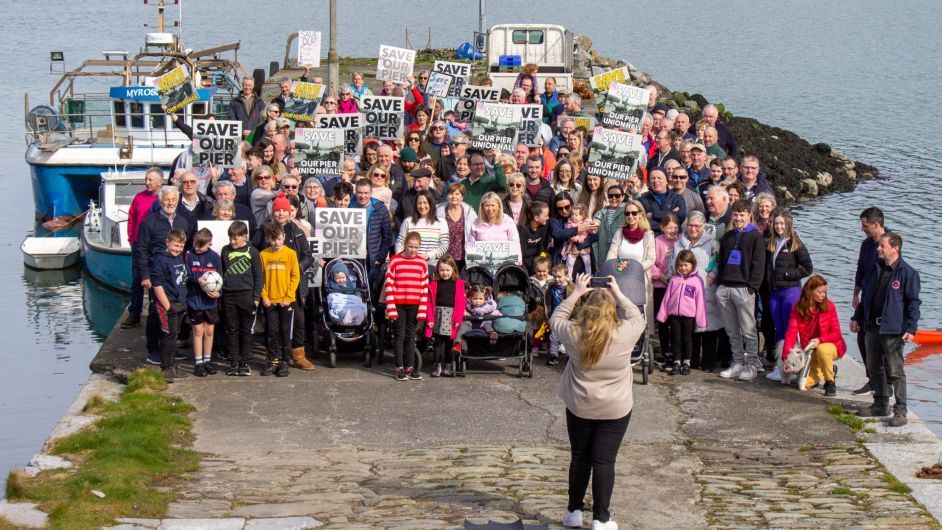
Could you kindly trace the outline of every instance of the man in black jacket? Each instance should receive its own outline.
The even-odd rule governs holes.
[[[255,84],[254,79],[250,77],[245,77],[242,82],[242,92],[234,98],[230,103],[228,114],[228,119],[241,121],[243,126],[243,138],[247,137],[256,127],[263,118],[266,105],[259,96],[258,98],[254,91]]]
[[[412,181],[412,186],[403,192],[397,203],[396,211],[394,216],[398,226],[401,226],[404,219],[412,216],[415,210],[415,204],[418,194],[423,191],[428,191],[432,195],[435,204],[429,205],[434,209],[437,205],[439,201],[439,196],[435,190],[430,187],[432,172],[426,168],[420,168],[411,171]]]
[[[527,160],[525,169],[526,173],[526,191],[533,202],[540,201],[548,204],[552,202],[555,195],[555,192],[547,180],[542,177],[543,169],[543,160],[537,156],[530,156]]]
[[[639,199],[644,208],[652,230],[656,236],[662,235],[660,220],[668,213],[674,214],[682,225],[686,217],[686,204],[683,197],[672,192],[667,186],[667,177],[664,171],[660,169],[654,169],[649,175],[649,191],[642,195]]]
[[[677,150],[672,147],[672,138],[670,132],[666,130],[662,130],[657,134],[655,138],[658,148],[654,155],[648,160],[647,167],[648,173],[655,168],[663,167],[668,160],[675,160],[680,162],[680,156]]]
[[[732,204],[732,229],[723,236],[717,261],[716,292],[718,304],[731,345],[733,362],[730,368],[720,373],[721,377],[751,380],[756,378],[759,366],[758,351],[758,338],[755,314],[755,298],[764,278],[766,253],[764,237],[751,222],[751,208],[747,202],[740,200]]]
[[[880,268],[880,262],[877,251],[879,240],[882,235],[888,231],[884,225],[884,215],[881,209],[876,207],[869,207],[860,214],[861,229],[866,235],[860,246],[855,276],[852,303],[852,308],[856,310],[860,302],[859,297],[869,276],[878,272]],[[867,355],[865,333],[861,330],[857,335],[858,348],[865,366],[867,366]],[[872,390],[869,381],[869,370],[867,368],[868,382],[852,393],[856,395],[865,394]]]

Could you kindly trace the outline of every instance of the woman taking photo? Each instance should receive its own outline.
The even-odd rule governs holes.
[[[415,202],[415,208],[412,216],[404,219],[400,228],[399,236],[396,245],[396,253],[401,253],[404,247],[407,234],[414,231],[422,237],[418,255],[425,259],[433,270],[437,262],[449,250],[449,230],[447,224],[437,217],[433,195],[426,189],[417,194]]]
[[[571,460],[569,472],[568,504],[561,523],[568,527],[581,527],[585,494],[591,477],[593,490],[593,529],[616,529],[617,525],[611,518],[609,508],[615,480],[615,459],[630,420],[633,403],[632,386],[631,351],[644,330],[645,320],[638,308],[623,295],[611,276],[607,288],[589,289],[590,276],[581,274],[576,277],[572,293],[555,309],[550,320],[552,336],[558,337],[569,353],[569,358],[557,388],[557,394],[566,406],[567,429],[571,446]],[[585,298],[578,311],[574,311],[577,301]],[[621,319],[618,309],[626,316]]]
[[[519,236],[516,224],[512,219],[503,213],[503,204],[496,192],[488,192],[481,198],[480,209],[480,216],[473,222],[468,242],[471,247],[477,242],[495,241],[510,242],[510,253],[518,258],[516,264],[521,265],[521,252]]]
[[[513,220],[515,224],[520,224],[524,218],[527,210],[531,202],[529,195],[525,191],[526,184],[524,174],[517,172],[509,175],[507,179],[508,192],[503,201],[504,210]]]
[[[772,215],[771,233],[767,239],[766,270],[765,277],[768,283],[769,297],[768,313],[771,321],[775,340],[774,359],[779,360],[782,356],[785,336],[793,306],[798,300],[801,294],[801,280],[813,273],[813,264],[808,251],[794,229],[792,216],[789,212],[776,209]],[[781,371],[777,365],[774,370],[766,378],[776,381],[782,381]]]
[[[824,381],[825,396],[836,396],[835,371],[832,363],[846,354],[846,346],[841,332],[839,318],[834,303],[827,298],[827,282],[821,275],[812,275],[802,288],[798,302],[792,308],[784,341],[783,360],[787,358],[790,351],[799,340],[803,349],[812,349],[813,353],[808,361],[810,365],[806,380],[797,382],[799,390],[811,389],[819,382]]]
[[[446,189],[446,202],[438,206],[436,210],[437,217],[446,223],[449,236],[449,245],[446,254],[455,260],[458,267],[457,274],[465,269],[465,255],[473,223],[477,220],[477,215],[472,207],[464,202],[466,190],[462,184],[456,182],[448,185]]]
[[[578,202],[582,187],[577,180],[577,175],[572,164],[567,159],[562,159],[554,168],[551,185],[555,192],[559,193],[564,191],[569,192],[573,199]]]

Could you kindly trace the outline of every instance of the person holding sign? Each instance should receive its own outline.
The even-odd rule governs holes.
[[[510,255],[516,256],[518,265],[522,265],[519,233],[516,224],[503,210],[503,204],[499,196],[493,192],[488,192],[482,197],[480,205],[481,210],[480,216],[472,225],[468,244],[472,246],[477,242],[495,241],[510,242]]]

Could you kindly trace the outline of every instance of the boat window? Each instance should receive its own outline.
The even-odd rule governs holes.
[[[124,101],[113,101],[114,111],[115,127],[127,127],[126,109]]]
[[[544,34],[543,30],[514,30],[512,33],[512,40],[513,44],[542,44],[544,40]]]
[[[144,191],[145,187],[143,184],[120,184],[115,186],[115,206],[130,206],[134,198],[139,192]]]
[[[194,102],[191,107],[191,114],[194,116],[198,116],[201,118],[207,114],[207,106],[205,102]]]
[[[149,109],[150,113],[150,125],[152,129],[161,129],[165,128],[166,121],[166,116],[163,110],[159,104],[151,104]]]
[[[139,102],[131,102],[129,106],[130,112],[130,127],[133,128],[143,129],[145,125],[144,120],[144,105]]]

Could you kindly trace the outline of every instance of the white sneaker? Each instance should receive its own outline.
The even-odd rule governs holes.
[[[757,376],[757,369],[753,366],[745,366],[742,370],[738,377],[739,380],[746,381],[755,379]]]
[[[562,519],[562,524],[567,527],[572,528],[582,528],[583,524],[583,514],[582,510],[575,510],[571,512],[566,510]]]
[[[740,363],[733,363],[729,368],[720,372],[720,377],[729,379],[738,377],[742,372],[745,366],[744,364]]]
[[[782,382],[782,376],[780,371],[777,365],[774,370],[766,375],[765,377],[770,380],[778,382]]]
[[[618,530],[618,526],[616,522],[612,519],[608,521],[603,523],[593,519],[591,530]]]

